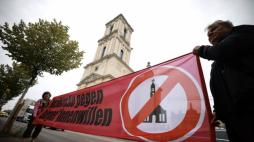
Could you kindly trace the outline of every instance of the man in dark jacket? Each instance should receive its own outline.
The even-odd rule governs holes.
[[[196,46],[193,50],[193,54],[197,55],[203,58],[210,60],[214,60],[212,67],[211,74],[210,87],[212,94],[214,98],[214,110],[212,122],[213,124],[217,119],[225,122],[226,127],[228,136],[231,142],[235,142],[248,141],[254,141],[254,26],[250,25],[245,25],[237,26],[233,27],[233,24],[229,21],[217,20],[212,24],[207,27],[208,32],[208,36],[209,42],[214,46]]]

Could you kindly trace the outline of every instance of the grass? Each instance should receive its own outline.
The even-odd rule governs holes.
[[[12,135],[17,137],[21,137],[23,134],[26,128],[26,126],[22,126],[24,127],[19,127],[18,130],[11,134]]]
[[[7,137],[12,136],[10,134],[2,133],[0,133],[0,137]]]
[[[0,133],[0,137],[16,137],[21,138],[26,128],[26,126],[22,127],[19,127],[17,131],[16,129],[16,131],[11,133],[11,134],[4,133]]]

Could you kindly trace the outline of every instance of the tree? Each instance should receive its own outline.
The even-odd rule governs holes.
[[[69,39],[69,35],[68,33],[69,27],[62,25],[62,21],[58,22],[54,19],[52,23],[45,20],[39,19],[39,22],[29,23],[28,27],[22,19],[18,25],[14,24],[10,30],[8,23],[0,27],[0,39],[5,46],[1,47],[9,52],[8,56],[19,63],[21,63],[25,70],[31,77],[31,78],[22,95],[17,104],[18,104],[19,104],[24,97],[29,88],[37,77],[43,74],[43,72],[47,72],[54,75],[61,75],[64,71],[68,71],[72,69],[78,68],[81,64],[82,57],[84,52],[79,50],[78,46],[78,42]],[[4,132],[11,120],[7,119],[8,120],[0,132]],[[18,105],[15,106],[14,112],[18,109]],[[11,118],[14,113],[10,117]]]
[[[1,64],[0,67],[0,97],[1,99],[4,93],[5,95],[6,93],[7,97],[4,104],[6,103],[13,98],[16,97],[22,93],[24,93],[23,92],[25,88],[28,84],[31,78],[27,72],[26,73],[22,66],[22,65],[15,62],[13,62],[12,67],[7,64],[8,65]],[[32,86],[36,84],[37,80],[33,82]],[[8,89],[11,91],[6,91],[6,89]]]

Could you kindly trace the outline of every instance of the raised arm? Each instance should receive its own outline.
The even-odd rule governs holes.
[[[240,27],[233,29],[232,34],[229,35],[223,39],[222,40],[222,41],[218,43],[213,46],[201,46],[198,50],[198,55],[203,58],[210,60],[227,60],[236,59],[241,56],[245,56],[243,55],[247,52],[253,52],[254,50],[253,45],[254,47],[254,28],[253,26],[250,26],[240,29]]]

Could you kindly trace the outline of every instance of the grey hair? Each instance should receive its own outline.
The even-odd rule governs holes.
[[[229,29],[230,29],[234,26],[232,22],[228,20],[225,21],[221,20],[216,20],[216,21],[209,25],[205,28],[205,31],[209,30],[210,28],[217,24],[220,24],[224,26]]]

